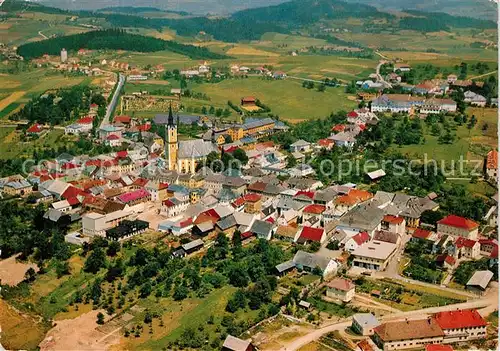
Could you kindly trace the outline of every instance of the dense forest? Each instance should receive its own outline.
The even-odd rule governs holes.
[[[129,33],[123,30],[117,29],[108,29],[53,38],[37,42],[34,42],[22,45],[18,48],[18,54],[27,59],[38,57],[44,54],[58,55],[62,48],[69,50],[78,50],[82,48],[93,49],[107,49],[122,50],[142,52],[152,52],[164,50],[168,50],[195,59],[210,59],[225,58],[225,56],[211,52],[205,48],[182,44],[172,41],[166,41],[161,39]]]

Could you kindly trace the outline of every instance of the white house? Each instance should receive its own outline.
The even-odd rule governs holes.
[[[341,278],[335,278],[326,285],[327,288],[326,292],[326,296],[330,298],[338,299],[344,302],[348,302],[351,301],[355,294],[355,284],[351,281],[347,279]]]
[[[182,201],[174,197],[172,197],[162,202],[160,213],[168,218],[174,217],[184,213],[189,205],[189,201]]]

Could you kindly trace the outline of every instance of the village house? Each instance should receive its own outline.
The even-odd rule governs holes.
[[[312,148],[311,143],[308,142],[303,140],[299,140],[290,145],[290,152],[295,153],[293,152],[297,152],[306,153],[312,151]]]
[[[1,191],[5,194],[12,196],[19,196],[24,197],[32,193],[33,189],[33,187],[28,181],[24,179],[19,179],[21,180],[12,180],[3,185],[3,190]]]
[[[439,99],[433,98],[425,101],[420,108],[419,112],[423,114],[429,114],[450,113],[455,113],[457,110],[457,104],[454,100],[450,99]]]
[[[347,279],[341,278],[340,277],[334,279],[327,283],[326,296],[330,298],[341,300],[343,302],[350,302],[355,294],[355,284],[351,281]]]
[[[358,313],[353,316],[351,328],[352,329],[359,334],[365,336],[370,336],[374,334],[374,328],[380,325],[380,323],[375,316],[371,313]]]
[[[345,251],[352,252],[354,251],[361,246],[366,243],[370,240],[370,236],[367,232],[363,231],[358,233],[354,235],[350,238],[345,241],[344,248]]]
[[[471,105],[481,107],[485,107],[487,102],[487,99],[483,96],[479,94],[475,93],[471,91],[466,91],[464,94],[464,102],[465,102]]]
[[[462,258],[463,257],[471,259],[478,259],[480,255],[480,245],[478,241],[473,240],[462,237],[458,237],[454,244],[456,248],[457,252],[458,258]]]
[[[317,268],[321,271],[321,273],[324,278],[335,275],[338,271],[339,265],[336,261],[330,258],[321,255],[316,253],[309,253],[304,251],[298,250],[294,257],[293,261],[297,269],[312,272]]]
[[[384,351],[411,349],[423,347],[428,344],[442,344],[445,334],[434,318],[430,317],[428,319],[396,321],[384,323],[374,328],[374,332],[373,339],[376,345]]]
[[[354,266],[368,269],[372,270],[381,271],[385,270],[390,260],[396,251],[397,245],[392,243],[378,241],[374,240],[367,243],[357,248],[351,253],[354,258],[352,264]]]
[[[437,222],[437,232],[440,234],[446,234],[454,236],[462,237],[473,240],[477,240],[478,236],[478,232],[479,224],[469,219],[454,215],[449,215]]]
[[[488,323],[482,317],[477,310],[472,309],[470,310],[459,310],[440,312],[434,315],[434,318],[444,334],[444,338],[443,343],[465,342],[466,341],[481,339],[485,338],[487,334],[486,328]]]
[[[396,233],[397,233],[401,236],[405,235],[406,229],[406,222],[404,218],[402,217],[389,215],[385,215],[381,223],[381,229]]]
[[[448,253],[444,253],[437,256],[435,261],[437,266],[442,268],[444,270],[449,271],[453,270],[456,266],[457,261],[454,257],[447,254]]]
[[[426,98],[402,94],[385,94],[371,101],[371,112],[383,112],[400,113],[404,113],[413,114],[415,110],[424,104]]]
[[[131,212],[127,210],[119,210],[105,214],[101,214],[93,212],[87,213],[82,216],[82,231],[84,235],[92,237],[95,236],[100,236],[104,237],[107,230],[116,226],[122,221],[129,218],[131,214]]]
[[[231,335],[228,335],[225,340],[222,347],[222,351],[252,351],[256,350],[254,346],[248,341],[243,340],[238,338]]]
[[[396,63],[393,68],[393,72],[407,72],[411,71],[411,66],[409,64],[401,63]]]
[[[151,195],[147,190],[143,189],[139,189],[134,191],[119,195],[117,198],[118,201],[124,204],[131,206],[151,201]]]
[[[173,197],[163,201],[161,207],[160,214],[168,218],[175,217],[180,215],[185,212],[187,208],[189,205],[189,201],[182,201],[174,197]]]
[[[315,228],[306,226],[304,227],[303,227],[297,240],[297,243],[304,244],[315,242],[323,243],[327,238],[325,230],[322,228]]]

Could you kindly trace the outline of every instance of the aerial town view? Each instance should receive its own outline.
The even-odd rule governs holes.
[[[498,3],[485,0],[396,1],[392,0],[0,0],[0,350],[81,351],[127,350],[278,351],[491,351],[499,349],[498,224]]]

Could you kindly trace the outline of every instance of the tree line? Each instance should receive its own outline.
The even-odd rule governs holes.
[[[41,41],[24,44],[18,47],[17,53],[27,59],[39,57],[45,54],[58,55],[62,48],[74,51],[84,48],[94,50],[102,49],[123,50],[138,52],[152,52],[166,50],[183,55],[187,56],[193,59],[217,59],[226,58],[226,56],[212,52],[205,48],[191,45],[181,44],[174,41],[169,41],[157,38],[128,33],[124,30],[120,29],[106,29],[53,38]]]

